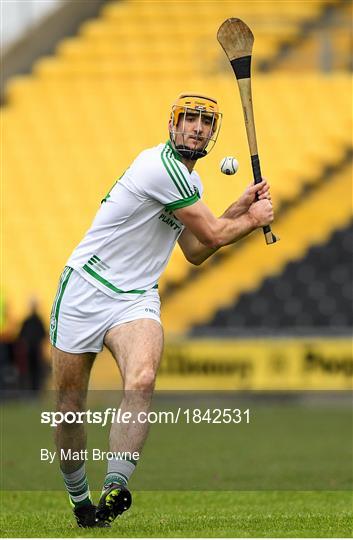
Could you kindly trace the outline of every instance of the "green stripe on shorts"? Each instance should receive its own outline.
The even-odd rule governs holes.
[[[73,271],[73,268],[67,267],[63,272],[56,299],[55,299],[53,307],[51,321],[50,320],[51,332],[51,340],[53,345],[56,345],[57,333],[58,323],[58,319],[60,308],[61,303],[63,296],[65,290],[70,277]]]
[[[60,296],[63,282],[69,270],[69,267],[65,267],[63,271],[60,276],[59,281],[57,292],[55,297],[51,311],[50,318],[50,337],[51,341],[53,340],[53,336],[55,325],[55,316],[56,308],[59,296]]]

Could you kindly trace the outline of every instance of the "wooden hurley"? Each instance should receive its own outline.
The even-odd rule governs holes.
[[[242,20],[235,18],[229,18],[222,23],[217,33],[217,39],[224,50],[230,62],[237,80],[242,104],[253,173],[254,183],[260,183],[262,179],[258,152],[252,101],[251,80],[251,59],[254,37],[249,27]],[[280,239],[273,234],[270,226],[266,225],[263,230],[267,244],[273,244]]]

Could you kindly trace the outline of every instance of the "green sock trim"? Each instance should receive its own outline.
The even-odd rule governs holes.
[[[73,508],[76,508],[84,506],[88,504],[92,504],[92,502],[90,496],[88,496],[82,501],[78,502],[74,502],[70,496],[69,494],[69,497],[70,503]]]
[[[127,485],[128,479],[126,476],[121,473],[108,473],[105,478],[104,485],[106,485],[112,483],[116,483],[124,485]]]

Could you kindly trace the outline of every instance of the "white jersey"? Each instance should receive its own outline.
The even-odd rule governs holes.
[[[81,276],[111,297],[139,294],[158,287],[158,279],[166,266],[176,242],[185,227],[174,215],[172,211],[195,203],[201,197],[203,189],[199,175],[193,170],[190,174],[169,141],[141,152],[132,164],[116,183],[104,199],[90,228],[83,239],[73,252],[66,264],[79,272]]]

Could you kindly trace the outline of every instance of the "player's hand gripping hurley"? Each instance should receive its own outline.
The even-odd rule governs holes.
[[[225,52],[230,62],[237,79],[243,110],[247,135],[251,158],[253,174],[255,183],[260,183],[262,179],[258,153],[252,102],[251,83],[251,56],[254,37],[249,27],[242,20],[235,18],[229,18],[223,22],[218,31],[217,38]],[[272,244],[280,240],[271,232],[271,227],[267,224],[263,229],[267,244]]]

